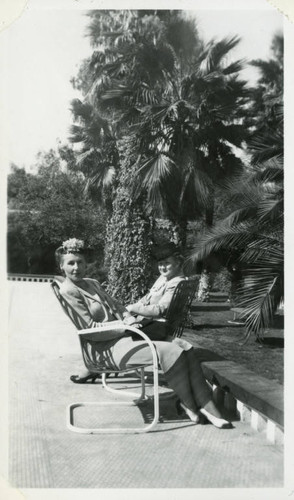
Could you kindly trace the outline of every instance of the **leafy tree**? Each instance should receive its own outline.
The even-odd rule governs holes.
[[[9,207],[13,206],[14,211],[9,212],[8,227],[8,265],[9,272],[23,272],[27,271],[37,273],[47,272],[51,273],[55,272],[54,257],[54,250],[62,241],[75,235],[86,240],[94,251],[93,259],[99,261],[95,267],[103,268],[103,255],[105,228],[103,210],[98,211],[91,201],[85,198],[81,190],[81,184],[79,176],[62,171],[61,159],[57,153],[52,150],[39,155],[36,175],[27,174],[20,169],[15,168],[8,178]],[[12,256],[17,254],[19,263],[14,263]],[[23,178],[23,184],[18,183],[19,177]],[[24,269],[24,259],[27,263]],[[63,156],[67,151],[63,149]]]

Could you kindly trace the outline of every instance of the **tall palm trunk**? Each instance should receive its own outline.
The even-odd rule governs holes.
[[[210,293],[212,289],[214,279],[213,278],[213,274],[210,272],[205,268],[204,268],[201,274],[200,281],[199,279],[199,284],[197,296],[197,300],[201,302],[208,302],[209,300]]]
[[[214,275],[209,270],[206,265],[202,271],[199,282],[198,290],[197,295],[197,300],[201,302],[208,302],[209,300],[210,293],[212,289],[214,280]],[[214,204],[214,200],[213,200],[210,207],[206,210],[205,217],[206,227],[208,228],[212,227],[213,223]]]
[[[152,269],[150,259],[150,248],[152,232],[152,220],[145,214],[142,198],[134,199],[132,195],[132,187],[131,180],[135,174],[135,166],[136,150],[130,137],[126,136],[118,142],[121,164],[118,186],[113,204],[113,212],[108,224],[105,253],[105,259],[109,269],[107,290],[124,304],[136,301],[146,293],[152,276]]]
[[[175,244],[183,250],[184,250],[186,246],[187,236],[187,220],[183,220],[177,221],[173,220],[172,223],[172,239]]]

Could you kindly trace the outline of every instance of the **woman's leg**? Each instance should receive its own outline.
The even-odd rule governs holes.
[[[172,343],[176,344],[182,348],[185,352],[186,359],[185,361],[188,367],[191,388],[196,406],[199,409],[208,407],[216,416],[220,417],[220,413],[215,406],[212,400],[212,395],[203,373],[200,363],[197,357],[191,344],[183,339],[175,338]]]
[[[156,341],[152,343],[155,346],[159,361],[160,366],[164,373],[167,381],[170,388],[174,390],[181,400],[191,411],[196,412],[196,407],[190,383],[190,379],[185,351],[179,346],[173,343],[161,341]],[[113,350],[114,358],[121,368],[130,367],[142,364],[152,364],[152,357],[150,348],[145,341],[134,341],[125,338],[117,343]]]
[[[156,349],[160,365],[164,373],[169,386],[175,391],[184,405],[196,415],[198,406],[206,413],[210,410],[215,409],[213,417],[221,422],[211,422],[222,428],[228,422],[219,419],[217,411],[213,404],[208,388],[198,361],[194,355],[187,355],[188,351],[183,350],[180,346],[175,343],[156,341],[153,343]],[[152,365],[152,356],[150,348],[145,341],[140,341],[134,342],[130,337],[119,340],[108,352],[113,362],[122,369],[142,365]],[[211,420],[209,414],[206,415]],[[205,409],[201,407],[204,405]]]
[[[181,401],[185,406],[195,414],[196,414],[197,410],[197,405],[194,398],[192,388],[190,382],[190,378],[186,356],[185,350],[183,351],[179,357],[175,362],[171,368],[164,372],[168,385],[177,394]]]
[[[212,395],[203,373],[201,366],[199,362],[194,353],[193,349],[185,351],[186,357],[186,363],[187,363],[191,386],[195,402],[198,409],[205,406],[208,402],[212,400]]]
[[[223,419],[221,414],[215,405],[212,399],[212,394],[205,379],[201,366],[198,360],[195,355],[193,349],[188,350],[190,351],[185,351],[187,357],[189,369],[190,377],[190,381],[194,397],[197,404],[198,408],[203,415],[214,425],[219,428],[231,428],[231,423]]]

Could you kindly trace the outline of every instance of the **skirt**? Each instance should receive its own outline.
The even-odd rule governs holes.
[[[181,339],[176,339],[169,341],[156,341],[152,342],[155,347],[160,367],[164,374],[170,388],[173,389],[187,407],[194,411],[199,407],[206,404],[210,397],[210,393],[200,365],[195,356],[192,345]],[[94,349],[97,364],[102,365],[110,370],[133,368],[144,365],[145,366],[152,365],[153,359],[150,347],[144,340],[140,341],[134,341],[130,335],[121,338],[117,340],[106,342],[96,342],[92,344],[92,355]]]
[[[144,340],[140,341],[134,341],[130,335],[120,338],[119,340],[107,342],[95,342],[95,348],[96,359],[99,365],[101,364],[109,369],[124,369],[131,368],[142,365],[152,365],[153,359],[150,347],[148,345]],[[168,371],[176,362],[183,352],[184,349],[175,341],[152,341],[153,344],[156,350],[160,366],[163,371],[164,372]],[[185,343],[187,344],[192,348],[191,344]]]

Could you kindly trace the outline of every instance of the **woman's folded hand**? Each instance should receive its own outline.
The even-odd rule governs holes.
[[[140,328],[141,326],[140,322],[139,324],[137,318],[133,316],[126,316],[128,317],[124,317],[123,323],[127,325],[131,326],[131,325],[137,328]]]

